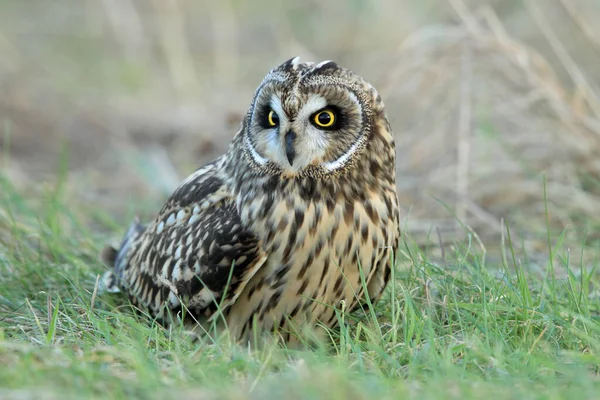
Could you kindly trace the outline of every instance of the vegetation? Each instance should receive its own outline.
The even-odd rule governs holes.
[[[589,0],[509,0],[271,2],[267,0],[199,2],[181,0],[145,2],[131,0],[62,2],[0,0],[0,337],[0,398],[290,398],[355,399],[364,398],[594,398],[599,391],[600,311],[600,161],[600,68],[600,32],[592,22],[600,18],[597,2]],[[104,270],[97,257],[102,245],[119,237],[135,213],[149,219],[182,176],[225,151],[254,90],[268,69],[297,54],[304,60],[332,59],[368,78],[380,91],[396,136],[398,182],[404,228],[394,279],[381,302],[352,315],[339,314],[341,325],[326,342],[299,350],[271,344],[259,349],[235,346],[219,335],[194,344],[180,325],[166,330],[147,317],[133,312],[122,296],[97,292],[98,277]]]
[[[198,343],[190,342],[181,326],[167,330],[142,315],[134,314],[122,298],[97,293],[97,280],[102,268],[95,257],[104,238],[86,229],[79,221],[78,210],[65,202],[60,187],[48,190],[39,200],[28,201],[3,178],[2,182],[0,271],[0,384],[3,397],[17,397],[23,393],[32,398],[98,397],[187,398],[415,398],[533,398],[592,397],[597,390],[600,341],[598,273],[570,264],[570,252],[561,246],[561,236],[548,238],[551,258],[568,272],[563,278],[556,275],[551,262],[544,276],[529,272],[514,256],[514,244],[508,235],[503,263],[489,265],[485,252],[472,233],[445,251],[443,264],[434,261],[407,236],[401,249],[395,278],[382,302],[355,315],[340,314],[342,329],[331,333],[331,340],[310,349],[289,349],[273,344],[260,349],[233,346],[224,338],[210,338]]]

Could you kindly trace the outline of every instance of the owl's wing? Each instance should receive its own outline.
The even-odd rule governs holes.
[[[234,200],[220,175],[222,159],[218,159],[194,172],[178,187],[163,207],[153,223],[143,227],[136,220],[130,227],[123,239],[119,249],[108,247],[101,253],[101,260],[113,269],[103,277],[104,286],[110,291],[122,290],[128,293],[134,304],[148,308],[155,317],[162,318],[166,308],[177,310],[184,306],[195,315],[211,315],[219,306],[224,309],[237,298],[245,285],[267,259],[256,237],[242,225]]]

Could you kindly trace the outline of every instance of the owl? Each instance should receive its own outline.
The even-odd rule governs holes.
[[[103,277],[104,286],[110,291],[125,291],[134,305],[165,321],[167,315],[186,315],[205,324],[222,317],[231,338],[239,342],[247,342],[258,333],[275,332],[285,341],[290,341],[305,327],[335,328],[338,320],[337,310],[351,311],[361,306],[366,299],[377,302],[389,281],[400,236],[399,211],[395,179],[395,143],[382,100],[375,89],[361,77],[331,61],[302,63],[297,56],[271,70],[258,87],[238,131],[225,154],[190,174],[172,194],[153,221],[145,225],[133,221],[118,248],[107,246],[100,257],[110,269]]]

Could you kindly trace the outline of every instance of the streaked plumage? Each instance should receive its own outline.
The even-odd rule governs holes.
[[[389,279],[393,254],[399,243],[399,210],[396,193],[394,141],[381,99],[374,88],[358,76],[332,62],[300,63],[296,57],[273,69],[258,87],[242,126],[225,155],[197,170],[181,183],[152,222],[145,226],[133,222],[118,250],[107,246],[101,257],[112,269],[103,279],[109,289],[118,287],[127,292],[134,304],[146,308],[156,317],[163,318],[167,308],[176,312],[183,304],[195,316],[211,317],[218,303],[222,307],[229,331],[236,340],[247,340],[253,332],[277,330],[287,339],[304,324],[314,325],[318,322],[331,327],[336,324],[335,308],[344,300],[347,310],[355,308],[364,296],[361,274],[366,281],[369,296],[374,302],[379,298]]]

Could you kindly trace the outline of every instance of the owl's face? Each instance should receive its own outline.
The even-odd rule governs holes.
[[[245,122],[244,144],[254,163],[272,172],[292,177],[308,172],[312,175],[323,175],[343,168],[359,155],[367,140],[372,129],[373,112],[372,107],[374,89],[355,74],[329,61],[318,64],[310,63],[299,63],[296,58],[286,62],[269,73],[257,90]]]

